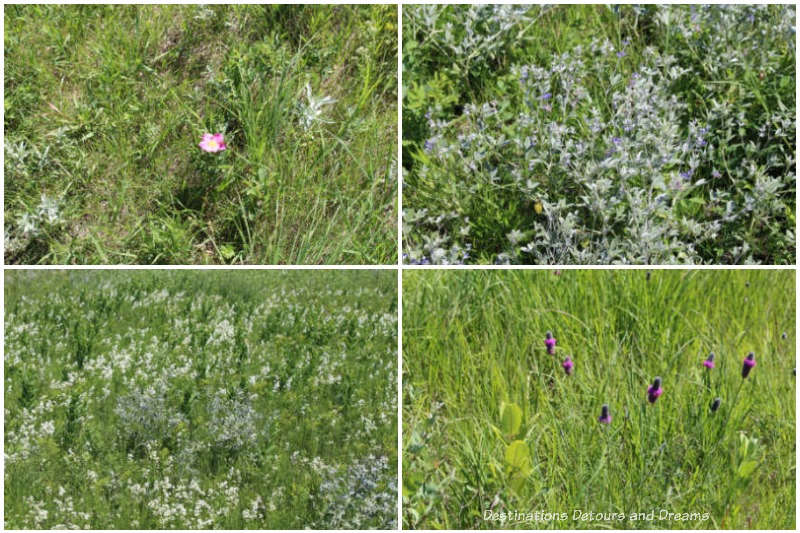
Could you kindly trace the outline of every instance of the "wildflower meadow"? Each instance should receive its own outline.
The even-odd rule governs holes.
[[[5,262],[21,264],[384,264],[397,262],[397,7],[392,5],[10,5],[4,7],[4,104]]]
[[[795,317],[795,270],[415,270],[403,272],[403,526],[410,529],[796,529]]]
[[[412,264],[794,264],[796,244],[796,7],[792,5],[580,5],[449,5],[403,5],[403,220],[404,262]]]
[[[4,444],[4,528],[9,529],[356,529],[397,527],[397,275],[390,271],[316,271],[16,270],[5,273]]]

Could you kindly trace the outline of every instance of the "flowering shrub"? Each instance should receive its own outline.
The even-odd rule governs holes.
[[[408,130],[420,138],[406,137],[403,226],[406,262],[421,264],[477,262],[512,263],[794,263],[795,137],[794,7],[703,7],[671,6],[608,11],[605,15],[622,29],[623,37],[612,42],[599,27],[594,36],[548,56],[533,44],[512,51],[510,24],[478,24],[472,9],[448,11],[447,21],[439,28],[434,6],[406,7],[411,28],[424,23],[435,28],[417,44],[404,106],[413,112],[426,102],[425,124]],[[480,48],[452,36],[464,33],[474,42],[490,42],[499,67],[494,84],[475,91],[469,83],[464,95],[450,93],[440,100],[420,100],[418,86],[425,78],[413,69],[426,70],[421,50],[447,50],[456,57],[457,73],[469,80],[469,72],[483,72],[482,67],[461,62],[457,56]],[[568,16],[570,8],[531,8],[529,18]],[[414,44],[417,33],[404,38]],[[503,69],[504,60],[516,63]],[[433,77],[426,86],[437,86]]]
[[[347,467],[346,471],[329,470],[320,486],[317,504],[323,509],[323,519],[317,526],[335,529],[397,529],[396,515],[397,501],[397,479],[390,466],[388,458],[384,456],[380,457],[370,456]]]

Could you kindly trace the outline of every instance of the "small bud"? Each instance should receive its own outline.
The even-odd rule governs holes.
[[[704,362],[703,361],[703,366],[704,366],[709,369],[714,369],[715,365],[714,361],[715,355],[712,351]]]
[[[786,332],[783,332],[781,336],[782,339],[785,340],[789,337],[788,336]]]
[[[749,352],[743,362],[742,373],[742,378],[747,378],[752,368],[756,365],[755,356],[754,352]]]
[[[711,405],[711,410],[712,412],[716,412],[720,406],[721,402],[721,398],[717,397],[713,401]]]
[[[601,416],[597,419],[601,423],[608,424],[612,422],[612,417],[609,411],[609,407],[607,404],[603,404],[601,411]]]

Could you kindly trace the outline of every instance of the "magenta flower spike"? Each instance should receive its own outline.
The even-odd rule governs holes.
[[[207,133],[203,135],[202,141],[198,144],[203,151],[214,153],[228,149],[227,148],[222,133],[209,134],[211,133]]]
[[[547,331],[546,334],[545,344],[546,346],[547,352],[550,356],[555,354],[556,339],[553,336],[551,331]]]
[[[608,404],[603,404],[600,417],[598,419],[599,422],[605,424],[610,424],[612,420],[612,416],[610,414]]]
[[[658,397],[662,395],[663,391],[661,387],[661,377],[656,377],[652,385],[648,389],[647,394],[648,392],[648,399],[650,403],[655,403]]]
[[[707,358],[707,359],[703,361],[703,366],[704,366],[709,369],[713,369],[715,366],[714,359],[715,355],[712,351]]]
[[[562,363],[562,368],[563,366],[565,373],[570,376],[573,370],[574,364],[570,357],[568,356],[567,356]]]
[[[742,373],[742,378],[747,378],[752,368],[756,365],[755,356],[754,352],[749,352],[743,362]]]

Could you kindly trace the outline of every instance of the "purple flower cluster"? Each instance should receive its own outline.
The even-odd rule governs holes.
[[[545,344],[548,355],[555,355],[556,340],[553,336],[551,330],[546,332]]]

